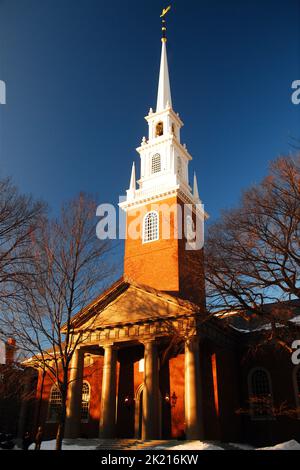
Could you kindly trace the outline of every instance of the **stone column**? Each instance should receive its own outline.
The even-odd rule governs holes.
[[[100,425],[100,429],[99,438],[115,438],[116,412],[116,376],[117,356],[117,352],[112,344],[104,346],[104,363],[103,367],[102,390],[101,404]]]
[[[145,350],[144,353],[144,379],[143,402],[142,438],[143,439],[156,439],[160,438],[159,413],[159,380],[158,361],[157,346],[153,340],[149,340],[144,343]]]
[[[70,366],[69,378],[68,393],[66,415],[65,432],[64,437],[72,439],[80,437],[81,404],[82,398],[83,364],[84,366],[84,354],[79,348],[74,351],[71,361]]]
[[[203,417],[201,414],[201,410],[202,398],[200,376],[199,345],[199,338],[195,336],[187,340],[185,344],[185,407],[186,439],[203,439]]]

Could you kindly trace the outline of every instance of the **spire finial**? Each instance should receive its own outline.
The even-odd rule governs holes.
[[[130,189],[131,191],[135,191],[136,189],[136,182],[135,167],[135,163],[133,162],[131,175],[130,184]]]
[[[163,10],[161,15],[163,24],[162,30],[163,30],[162,44],[161,61],[160,67],[159,82],[157,103],[156,112],[164,111],[168,107],[172,108],[172,104],[170,84],[168,67],[167,52],[167,48],[166,41],[167,43],[166,32],[166,25],[165,18],[166,14],[171,10],[171,5]]]
[[[193,193],[194,197],[196,200],[200,200],[199,196],[198,185],[197,179],[196,172],[194,172],[194,182]]]
[[[160,16],[162,19],[162,42],[167,42],[167,38],[166,33],[167,30],[165,17],[166,15],[170,10],[171,9],[171,5],[167,6],[169,7],[163,9],[162,14]]]

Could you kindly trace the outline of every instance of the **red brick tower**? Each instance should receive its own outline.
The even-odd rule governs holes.
[[[146,118],[149,128],[148,138],[143,138],[141,145],[137,150],[140,155],[140,177],[137,190],[135,168],[133,163],[130,185],[126,200],[119,205],[127,214],[127,236],[125,247],[124,275],[129,279],[195,302],[204,306],[204,291],[202,237],[205,214],[199,196],[196,176],[194,176],[194,189],[189,184],[188,166],[192,158],[185,145],[181,144],[180,130],[183,125],[178,113],[173,111],[167,58],[166,37],[163,37],[157,102],[156,111],[150,110]]]

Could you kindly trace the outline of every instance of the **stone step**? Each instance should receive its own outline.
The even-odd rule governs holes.
[[[145,441],[136,439],[108,439],[103,441],[97,446],[96,450],[127,450],[150,449],[154,447],[163,445],[168,442],[168,443],[171,441],[161,440],[149,440]]]

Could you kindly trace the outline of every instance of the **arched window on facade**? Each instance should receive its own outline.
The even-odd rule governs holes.
[[[252,419],[258,420],[273,419],[273,405],[272,390],[270,374],[269,375],[268,371],[262,368],[256,368],[249,372],[248,378],[249,396],[250,410]]]
[[[162,123],[161,121],[157,123],[156,127],[156,131],[155,133],[156,137],[162,136],[164,133],[164,128],[163,121]]]
[[[59,420],[62,407],[62,399],[60,391],[56,385],[53,385],[53,386],[50,393],[49,401],[48,414],[47,421],[57,423]]]
[[[155,241],[159,239],[159,216],[158,212],[154,211],[150,211],[144,218],[143,225],[143,243],[145,243]]]
[[[82,393],[81,412],[81,422],[87,422],[89,421],[89,417],[90,397],[90,386],[88,382],[84,381],[82,387]]]
[[[151,167],[151,172],[152,174],[159,173],[161,170],[161,156],[160,154],[156,154],[152,156]]]
[[[300,419],[300,365],[294,368],[293,374],[293,378],[295,394],[295,398],[297,411],[298,419]]]

